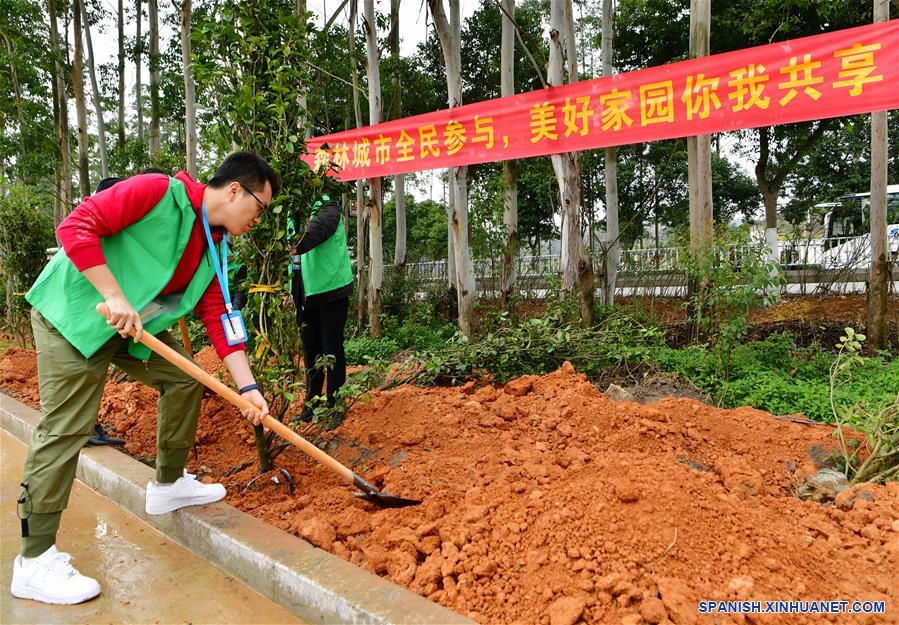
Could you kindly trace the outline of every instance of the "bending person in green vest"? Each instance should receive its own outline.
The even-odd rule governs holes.
[[[57,228],[61,247],[25,296],[32,305],[32,323],[37,354],[42,416],[30,443],[17,507],[22,527],[22,553],[15,559],[11,590],[13,596],[56,604],[74,604],[97,596],[101,589],[96,580],[82,575],[70,564],[71,556],[56,549],[56,533],[69,498],[80,450],[93,432],[109,365],[113,363],[133,377],[158,390],[156,475],[146,488],[146,513],[165,514],[185,506],[209,504],[226,496],[222,484],[202,484],[184,470],[193,444],[204,387],[176,367],[128,336],[148,331],[187,357],[191,357],[166,330],[193,309],[203,322],[212,343],[242,395],[257,407],[243,412],[245,418],[258,425],[269,409],[252,376],[244,348],[245,332],[239,312],[232,309],[227,279],[227,234],[239,236],[255,226],[279,189],[279,177],[261,157],[248,152],[237,152],[224,161],[208,185],[199,184],[183,171],[175,176],[148,174],[134,176],[85,199]],[[111,312],[109,322],[94,310],[103,301]]]
[[[346,361],[344,349],[344,329],[346,324],[353,278],[343,221],[339,205],[325,196],[322,202],[316,203],[304,233],[295,251],[292,281],[292,292],[297,313],[297,322],[301,327],[306,375],[306,391],[303,411],[296,420],[310,421],[313,416],[312,399],[321,395],[327,373],[327,406],[335,409],[337,391],[346,381]],[[324,424],[325,429],[333,430],[343,422],[345,414],[332,410]],[[316,367],[318,357],[331,354],[334,358],[333,366]],[[300,222],[297,215],[294,223]]]

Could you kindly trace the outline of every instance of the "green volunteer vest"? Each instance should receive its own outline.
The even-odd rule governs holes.
[[[165,330],[193,309],[215,275],[208,253],[204,255],[190,283],[182,294],[158,296],[172,277],[189,239],[196,217],[183,183],[170,177],[169,188],[157,205],[140,220],[110,237],[100,239],[109,269],[118,282],[127,300],[139,311],[155,309],[143,324],[144,331],[154,334]],[[96,310],[96,305],[104,299],[60,248],[42,272],[26,295],[26,300],[42,314],[87,359],[117,333]],[[152,355],[148,347],[131,341],[128,353],[141,360],[146,360]]]
[[[306,297],[328,292],[345,286],[353,281],[353,276],[342,218],[338,222],[337,230],[324,242],[301,256],[301,267],[304,291]]]

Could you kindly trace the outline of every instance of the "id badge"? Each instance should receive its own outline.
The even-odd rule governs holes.
[[[221,316],[227,342],[229,346],[245,343],[247,340],[247,334],[242,315],[239,310],[230,313],[226,313]]]

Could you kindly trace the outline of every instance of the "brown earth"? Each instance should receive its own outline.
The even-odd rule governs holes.
[[[749,315],[749,323],[759,323],[809,321],[837,321],[861,327],[867,323],[866,299],[864,294],[845,294],[807,295],[785,295],[775,306],[752,310]],[[640,296],[617,298],[615,303],[620,306],[633,306],[643,311],[661,325],[677,324],[686,320],[685,301],[682,297],[656,297]],[[541,314],[545,308],[545,300],[524,300],[519,306],[518,317],[525,318]],[[891,295],[888,299],[887,317],[891,324],[899,323],[899,296]],[[500,301],[481,298],[476,318],[483,317],[490,311],[503,308]]]
[[[374,392],[369,404],[356,404],[342,427],[322,441],[330,453],[381,488],[398,495],[424,499],[422,506],[384,511],[353,498],[353,490],[291,447],[276,460],[297,484],[291,491],[282,472],[257,475],[252,431],[235,410],[213,396],[204,401],[190,471],[228,486],[228,503],[482,623],[559,625],[580,623],[899,623],[899,483],[864,487],[868,494],[843,499],[842,508],[795,499],[795,488],[834,444],[830,427],[783,421],[755,409],[722,410],[688,399],[667,399],[653,406],[613,402],[567,365],[547,376],[526,376],[499,389],[402,387],[386,393]],[[155,391],[134,382],[108,382],[99,418],[112,432],[127,439],[126,451],[138,457],[155,455]],[[696,602],[702,599],[884,600],[889,613],[875,616],[698,616]],[[0,358],[0,384],[5,392],[37,406],[35,353],[14,348]],[[210,372],[222,366],[208,348],[197,359]]]

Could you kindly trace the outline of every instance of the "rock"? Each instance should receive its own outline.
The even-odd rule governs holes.
[[[556,430],[562,435],[566,437],[570,437],[573,432],[573,428],[568,422],[562,421],[556,426]]]
[[[575,369],[570,361],[566,360],[563,363],[560,369],[561,373],[567,375],[571,375],[575,373]]]
[[[524,376],[524,377],[511,381],[505,385],[504,392],[515,397],[521,397],[531,392],[533,387],[533,376]]]
[[[364,558],[364,566],[375,573],[382,574],[387,571],[388,551],[382,546],[378,544],[371,544],[363,547]]]
[[[345,560],[349,560],[351,555],[349,550],[347,548],[343,543],[339,541],[335,541],[332,546],[332,553],[337,556]]]
[[[861,535],[876,543],[880,543],[881,539],[881,532],[874,524],[870,524],[861,529]]]
[[[655,625],[667,618],[667,612],[662,601],[658,598],[652,597],[642,601],[639,607],[640,616],[648,623]]]
[[[574,625],[581,617],[585,608],[585,600],[580,597],[563,597],[555,601],[549,606],[548,611],[550,625]]]
[[[496,572],[497,568],[495,562],[491,561],[486,562],[478,565],[473,569],[473,573],[478,577],[483,577],[490,578],[494,576]]]
[[[640,592],[636,586],[629,581],[622,579],[612,588],[611,593],[614,597],[623,597],[627,600],[621,606],[625,605],[632,599],[640,597]]]
[[[636,402],[635,397],[628,391],[616,384],[610,384],[605,393],[612,401],[621,402]]]
[[[617,497],[622,503],[636,503],[640,498],[640,490],[632,483],[625,481],[619,481],[613,484],[614,490]]]
[[[387,570],[390,577],[394,582],[406,586],[410,585],[415,577],[418,568],[415,557],[406,551],[393,550],[388,556],[387,563]]]
[[[509,403],[503,403],[496,408],[495,413],[505,421],[514,421],[520,416],[520,412],[515,404]]]
[[[442,416],[438,420],[438,424],[446,426],[453,426],[459,424],[459,418],[453,413],[449,413]]]
[[[319,548],[330,551],[331,548],[336,538],[336,532],[333,526],[326,521],[318,517],[314,517],[303,524],[300,534],[302,538]]]
[[[477,415],[482,412],[483,408],[482,404],[479,402],[474,400],[470,400],[465,402],[462,407],[468,413]]]
[[[484,518],[488,511],[487,506],[479,506],[471,506],[463,515],[463,522],[467,524],[472,524]]]
[[[334,526],[337,536],[341,538],[366,533],[371,531],[371,522],[369,514],[358,508],[354,507],[349,507],[344,510],[334,518]]]
[[[418,550],[425,555],[429,555],[440,548],[441,541],[440,537],[431,535],[422,538],[418,546]]]
[[[810,516],[803,519],[802,524],[805,527],[816,532],[821,535],[826,539],[832,535],[839,534],[839,529],[825,518],[821,516]]]
[[[398,441],[405,446],[414,446],[420,444],[425,439],[426,435],[424,428],[420,427],[412,427],[405,430],[400,434]]]
[[[892,521],[891,528],[894,533],[895,532],[899,533],[899,519]]]
[[[584,452],[575,446],[570,446],[564,451],[564,456],[572,462],[584,464],[590,461],[590,455]]]
[[[617,585],[622,580],[622,576],[617,573],[611,573],[604,576],[595,581],[595,586],[598,591],[607,592]]]
[[[814,501],[820,503],[828,503],[835,500],[839,494],[849,489],[849,483],[845,474],[827,467],[818,470],[812,477],[807,477],[804,483],[797,488],[797,495],[800,499]]]
[[[757,470],[753,468],[747,463],[739,459],[719,457],[714,464],[714,470],[720,476],[725,487],[728,491],[735,494],[742,499],[765,494],[766,488],[764,476]]]
[[[434,553],[426,559],[424,563],[417,568],[414,579],[416,585],[423,588],[430,583],[436,583],[442,578],[441,571],[444,561],[442,557],[439,553]]]
[[[833,500],[834,505],[838,508],[846,511],[851,510],[863,502],[869,502],[874,503],[875,497],[873,493],[862,485],[857,485],[852,487],[848,487],[840,492]]]
[[[645,622],[641,614],[635,613],[628,613],[622,617],[618,622],[622,625],[641,625]]]
[[[657,579],[658,590],[668,614],[668,618],[676,625],[696,625],[698,621],[696,602],[692,597],[692,592],[680,581],[670,578]]]
[[[736,598],[743,601],[750,599],[754,592],[754,579],[749,576],[740,576],[732,579],[731,580],[728,586],[729,590],[733,593]]]
[[[504,420],[496,416],[489,414],[485,414],[479,419],[478,425],[482,427],[489,428],[497,427],[504,424],[506,422]]]
[[[533,463],[525,463],[523,466],[524,471],[532,478],[535,479],[540,477],[544,477],[548,476],[548,469],[543,464]]]
[[[488,385],[479,389],[474,395],[474,399],[480,402],[491,402],[496,400],[497,396],[497,390],[492,386]]]
[[[418,535],[409,527],[400,527],[390,532],[387,539],[388,546],[397,545],[405,542],[415,546],[418,544]]]

